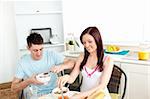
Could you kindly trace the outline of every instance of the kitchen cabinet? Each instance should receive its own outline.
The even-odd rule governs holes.
[[[58,38],[56,42],[61,43],[65,42],[64,41],[63,27],[62,14],[62,0],[51,0],[47,1],[15,1],[15,11],[16,29],[18,42],[18,46],[20,50],[25,49],[26,45],[26,39],[29,34],[31,29],[40,28],[51,28],[52,34],[53,36],[57,36],[57,38]],[[62,49],[64,49],[64,46],[59,46]],[[53,46],[49,46],[49,48],[54,47],[56,47],[52,45]],[[57,46],[59,45],[55,45]]]
[[[148,93],[150,92],[150,87],[149,85],[150,81],[149,76],[150,78],[150,65],[142,64],[130,63],[126,63],[122,62],[121,65],[121,67],[125,72],[127,76],[127,85],[125,99],[150,99],[150,97]]]

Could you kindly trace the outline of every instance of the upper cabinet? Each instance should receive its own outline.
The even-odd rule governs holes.
[[[50,0],[46,1],[15,1],[16,23],[16,28],[18,40],[19,49],[26,49],[26,39],[29,34],[30,34],[31,30],[31,29],[44,28],[51,28],[52,36],[55,37],[55,41],[56,42],[63,43],[64,39],[63,28],[62,9],[62,1],[60,0]],[[54,39],[54,38],[49,38],[51,39],[49,40],[53,39]],[[57,40],[59,41],[56,41]]]

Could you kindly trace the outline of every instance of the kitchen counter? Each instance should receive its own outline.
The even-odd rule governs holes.
[[[119,62],[130,63],[134,63],[132,64],[137,63],[135,64],[149,65],[150,67],[150,59],[148,60],[138,60],[138,57],[136,52],[130,52],[126,55],[120,55],[110,54],[106,54],[104,55],[108,55],[113,58],[115,62]],[[81,52],[77,51],[72,52],[66,51],[62,53],[67,57],[73,58],[77,58]]]

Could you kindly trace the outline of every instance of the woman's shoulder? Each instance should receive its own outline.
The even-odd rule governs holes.
[[[105,55],[107,56],[104,56],[103,60],[104,62],[107,61],[113,60],[111,56]]]
[[[104,56],[103,62],[105,66],[113,65],[114,62],[112,57],[110,56]]]

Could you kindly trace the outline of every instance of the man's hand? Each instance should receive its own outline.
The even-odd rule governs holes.
[[[50,72],[51,71],[55,73],[59,73],[59,72],[64,70],[62,66],[54,66],[50,68]]]
[[[44,84],[36,79],[36,75],[33,75],[27,80],[31,83],[30,84],[40,85]]]

